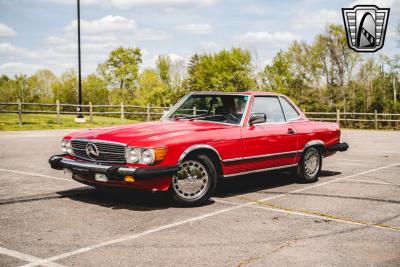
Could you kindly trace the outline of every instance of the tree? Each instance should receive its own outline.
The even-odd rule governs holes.
[[[113,88],[132,90],[135,88],[135,81],[137,80],[139,68],[139,64],[142,63],[142,51],[138,48],[126,48],[120,47],[112,51],[111,51],[106,61],[98,66],[98,71],[101,76],[108,82],[110,87]]]
[[[138,82],[139,88],[135,93],[136,103],[143,106],[149,104],[155,106],[167,106],[172,104],[171,99],[171,92],[169,87],[159,78],[158,74],[155,70],[151,69],[146,69],[140,74]]]
[[[57,81],[52,84],[52,88],[54,100],[60,100],[61,103],[76,103],[77,101],[78,94],[77,93],[78,84],[76,71],[72,70],[70,70],[62,74],[61,76]]]
[[[49,102],[52,98],[52,85],[57,79],[57,78],[51,71],[46,69],[43,69],[36,72],[36,73],[29,77],[29,83],[32,90],[33,95],[34,95],[37,102]]]
[[[159,55],[156,61],[156,70],[159,77],[168,87],[170,86],[171,74],[171,63],[172,65],[171,59],[169,56],[165,56]]]
[[[106,82],[102,79],[94,74],[89,74],[84,80],[82,84],[83,90],[82,89],[84,103],[87,104],[90,102],[97,104],[108,104],[109,102],[109,91],[108,91]]]
[[[250,90],[255,88],[255,82],[252,75],[251,56],[249,51],[238,48],[233,48],[230,50],[221,50],[220,52],[213,54],[194,55],[190,60],[188,68],[188,78],[187,83],[190,90],[195,91],[210,91],[214,90],[219,91],[243,91]]]

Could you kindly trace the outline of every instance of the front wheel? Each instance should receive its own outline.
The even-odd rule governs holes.
[[[173,199],[178,203],[185,206],[196,206],[205,203],[211,196],[215,190],[217,183],[217,175],[213,162],[205,155],[196,155],[187,158],[179,164],[179,169],[173,177],[171,187],[171,191],[173,195]]]
[[[315,147],[310,147],[305,150],[302,158],[299,163],[297,170],[297,173],[300,179],[305,182],[314,182],[318,180],[318,176],[319,176],[322,165],[322,157],[321,153],[319,149]]]

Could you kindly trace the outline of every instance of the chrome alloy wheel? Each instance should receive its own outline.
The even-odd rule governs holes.
[[[319,171],[320,162],[320,158],[318,150],[316,148],[312,147],[307,150],[307,152],[304,157],[304,170],[308,176],[312,177],[313,176]]]
[[[193,160],[187,160],[180,164],[178,172],[174,175],[172,183],[173,183],[173,188],[177,195],[184,199],[188,199],[189,200],[201,198],[207,191],[209,186],[209,176],[204,165],[197,161]]]

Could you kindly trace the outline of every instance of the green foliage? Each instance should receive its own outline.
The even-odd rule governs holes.
[[[90,74],[83,80],[82,87],[84,105],[90,102],[97,104],[108,104],[109,102],[109,91],[107,88],[107,83],[102,79],[94,74]]]
[[[223,50],[214,54],[207,54],[201,55],[195,54],[190,60],[188,68],[188,83],[187,85],[191,91],[224,91],[228,92],[235,91],[245,91],[254,89],[256,85],[254,80],[252,77],[251,56],[249,51],[238,48],[233,48],[230,50]]]
[[[139,64],[142,63],[142,51],[138,48],[126,48],[120,47],[110,52],[108,59],[103,63],[98,66],[98,72],[103,76],[105,80],[109,82],[112,88],[115,88],[133,90],[135,87],[135,81],[137,80],[139,68]]]
[[[54,103],[57,99],[61,101],[62,99],[62,103],[77,103],[78,95],[77,91],[78,85],[77,75],[75,71],[73,69],[62,74],[60,78],[55,82],[52,85],[53,97],[53,101]]]
[[[90,128],[108,126],[114,125],[118,125],[122,124],[121,120],[118,118],[95,116],[93,118],[93,123],[88,122],[85,124],[75,123],[74,119],[77,117],[74,115],[61,115],[61,124],[57,123],[56,115],[52,114],[22,114],[23,122],[22,126],[19,126],[18,121],[18,115],[10,113],[0,113],[0,131],[21,130],[65,129],[66,128],[70,129],[73,128]],[[134,123],[137,121],[125,119],[123,123]]]
[[[287,94],[292,98],[302,107],[308,111],[332,111],[338,109],[345,111],[364,112],[372,112],[376,109],[380,112],[393,112],[397,110],[394,100],[393,80],[397,80],[396,74],[400,68],[400,59],[399,54],[393,57],[383,56],[379,58],[372,56],[364,57],[348,48],[345,31],[341,25],[329,25],[324,33],[317,35],[312,43],[294,41],[285,51],[280,51],[273,59],[271,64],[267,65],[261,74],[264,85],[274,91]],[[382,75],[381,66],[385,68],[385,75]]]
[[[170,78],[171,72],[171,64],[172,64],[171,60],[169,56],[165,56],[159,55],[156,62],[156,67],[157,73],[159,77],[166,85],[170,86],[170,84],[171,76]]]
[[[150,68],[141,69],[142,53],[139,48],[126,48],[120,47],[112,51],[104,62],[98,65],[97,73],[88,75],[83,81],[83,104],[90,102],[94,104],[127,104],[145,106],[149,104],[153,106],[169,106],[190,91],[214,91],[235,92],[251,90],[267,90],[289,95],[297,104],[308,111],[333,111],[337,109],[354,112],[373,112],[375,109],[380,112],[400,112],[399,80],[397,75],[400,71],[400,55],[363,55],[348,48],[344,28],[340,25],[329,25],[323,33],[317,35],[312,42],[294,41],[287,49],[279,51],[268,65],[259,72],[253,66],[252,56],[248,50],[233,48],[210,54],[194,54],[187,65],[182,61],[174,61],[168,56],[158,56],[154,69]],[[18,98],[25,102],[54,103],[57,99],[62,103],[77,103],[77,74],[72,69],[56,77],[50,70],[41,70],[30,76],[21,74],[11,77],[0,75],[0,102],[16,102]],[[393,101],[396,90],[397,102]],[[64,108],[65,111],[71,111],[75,109]]]

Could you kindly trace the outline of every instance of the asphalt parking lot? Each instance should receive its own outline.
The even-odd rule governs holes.
[[[283,266],[287,265],[314,266],[400,266],[400,132],[343,130],[342,139],[351,145],[349,151],[337,154],[324,160],[322,175],[317,183],[309,184],[298,183],[289,173],[266,173],[230,179],[205,206],[194,208],[182,208],[174,206],[165,194],[132,191],[102,192],[75,182],[61,172],[50,169],[47,162],[49,156],[59,152],[60,139],[65,131],[0,132],[0,266],[146,266],[151,265],[174,266]]]

